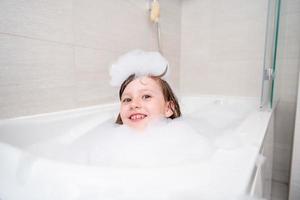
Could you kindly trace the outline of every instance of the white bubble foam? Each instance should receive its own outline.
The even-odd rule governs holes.
[[[169,71],[168,61],[158,52],[147,52],[140,50],[133,50],[119,57],[119,59],[111,66],[110,70],[111,82],[110,82],[112,86],[120,86],[131,74],[135,74],[136,76],[140,76],[155,75],[153,76],[161,75],[165,71],[167,66]],[[167,76],[163,77],[166,78]]]
[[[238,143],[234,142],[237,136],[234,132],[227,131],[210,138],[205,136],[210,133],[204,134],[191,126],[191,120],[186,118],[181,117],[173,120],[161,120],[151,123],[145,131],[141,132],[137,132],[125,125],[117,125],[111,120],[101,124],[92,130],[75,139],[72,143],[62,143],[59,137],[40,144],[33,145],[29,150],[39,152],[39,156],[45,156],[49,158],[66,162],[72,162],[87,165],[108,167],[106,172],[112,172],[110,178],[119,178],[119,176],[127,177],[127,173],[115,175],[114,171],[115,167],[126,170],[131,167],[140,172],[135,174],[129,173],[131,181],[125,184],[121,182],[110,186],[115,189],[119,187],[128,192],[113,199],[126,199],[127,195],[130,200],[133,195],[140,199],[147,197],[150,199],[157,199],[165,195],[175,195],[173,199],[202,199],[223,200],[227,199],[246,200],[244,199],[258,200],[256,198],[240,194],[240,189],[234,190],[242,183],[244,176],[235,171],[238,162],[241,169],[245,169],[244,165],[252,152],[247,153],[248,149],[243,147]],[[102,195],[101,191],[96,191],[96,195]],[[130,192],[132,188],[136,190],[132,193]],[[153,176],[150,180],[149,173]],[[66,134],[63,137],[68,139]],[[70,137],[75,138],[70,133]],[[154,194],[153,198],[149,195]]]
[[[161,120],[152,124],[143,132],[137,132],[124,125],[117,125],[110,121],[100,125],[91,131],[75,140],[72,144],[59,143],[59,138],[31,146],[29,150],[43,156],[53,159],[84,164],[95,165],[116,166],[120,167],[124,166],[141,167],[166,166],[177,165],[200,162],[209,158],[213,151],[211,142],[208,139],[197,132],[182,119],[175,119],[173,120]]]

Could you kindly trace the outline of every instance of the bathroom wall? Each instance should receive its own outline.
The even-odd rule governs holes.
[[[300,198],[300,95],[300,82],[298,78],[298,92],[296,118],[295,130],[293,139],[292,154],[291,173],[290,181],[289,186],[290,186],[289,191],[289,200],[299,200]],[[300,66],[300,56],[299,54],[298,61],[298,69]]]
[[[274,159],[274,178],[279,181],[288,183],[289,178],[290,162],[295,120],[297,97],[298,77],[300,53],[300,29],[299,25],[300,13],[300,4],[299,0],[282,0],[281,11],[279,31],[277,59],[277,74],[276,81],[277,85],[276,95],[279,100],[276,111],[276,116],[275,120],[276,124],[274,142],[275,140],[274,148],[275,146]]]
[[[180,86],[183,94],[212,94],[236,96],[249,96],[256,97],[260,96],[262,76],[264,51],[267,10],[268,0],[254,0],[250,1],[232,0],[221,1],[219,0],[188,0],[182,2],[182,20],[181,24],[182,28],[181,47],[181,81]]]
[[[0,118],[7,118],[88,106],[109,102],[117,100],[117,90],[110,87],[108,71],[110,64],[121,54],[129,50],[139,48],[146,50],[157,50],[156,31],[155,27],[148,19],[147,1],[127,0],[114,0],[110,1],[88,0],[83,1],[77,0],[54,0],[50,1],[36,0],[21,1],[17,0],[0,0],[0,27]],[[172,81],[178,83],[179,74],[180,34],[181,0],[161,0],[161,30],[162,50],[170,62],[172,70]],[[178,88],[178,84],[174,86]]]
[[[291,158],[293,146],[293,138],[295,123],[295,119],[297,100],[298,76],[300,64],[300,29],[299,25],[300,17],[300,0],[282,0],[278,42],[278,46],[276,71],[276,96],[279,100],[277,106],[275,114],[275,124],[274,147],[273,179],[279,184],[288,186],[288,184],[293,184],[293,182],[289,183],[290,177]],[[294,146],[300,144],[295,136],[295,141]],[[298,177],[291,177],[294,179]],[[300,130],[296,130],[297,133]],[[298,183],[299,185],[299,178]]]

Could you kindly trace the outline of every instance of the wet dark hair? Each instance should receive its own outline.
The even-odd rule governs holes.
[[[181,113],[179,104],[177,98],[172,90],[170,86],[165,80],[161,79],[162,75],[158,76],[147,76],[158,82],[162,90],[163,95],[164,99],[166,102],[170,102],[170,109],[172,110],[173,114],[169,117],[167,118],[173,119],[181,116]],[[125,89],[129,83],[133,81],[136,77],[135,74],[133,74],[129,76],[122,84],[119,91],[119,99],[121,100],[122,95]],[[120,114],[119,114],[115,123],[119,124],[123,124]]]

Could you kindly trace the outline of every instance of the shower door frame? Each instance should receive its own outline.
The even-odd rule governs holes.
[[[276,101],[277,101],[274,97],[275,89],[274,84],[275,86],[275,78],[277,54],[278,36],[279,28],[280,14],[281,0],[268,0],[268,7],[266,25],[265,41],[264,58],[263,66],[262,81],[261,91],[260,104],[260,109],[264,110],[267,109],[272,109],[275,104],[276,106]]]

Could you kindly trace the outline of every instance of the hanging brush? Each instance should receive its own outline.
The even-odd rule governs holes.
[[[160,28],[159,24],[160,12],[160,6],[158,0],[153,0],[151,4],[150,11],[150,21],[156,24],[157,30],[157,37],[158,49],[161,54],[162,54],[160,42]]]
[[[160,6],[158,0],[153,0],[151,4],[150,13],[150,20],[154,23],[158,23],[160,15]]]

